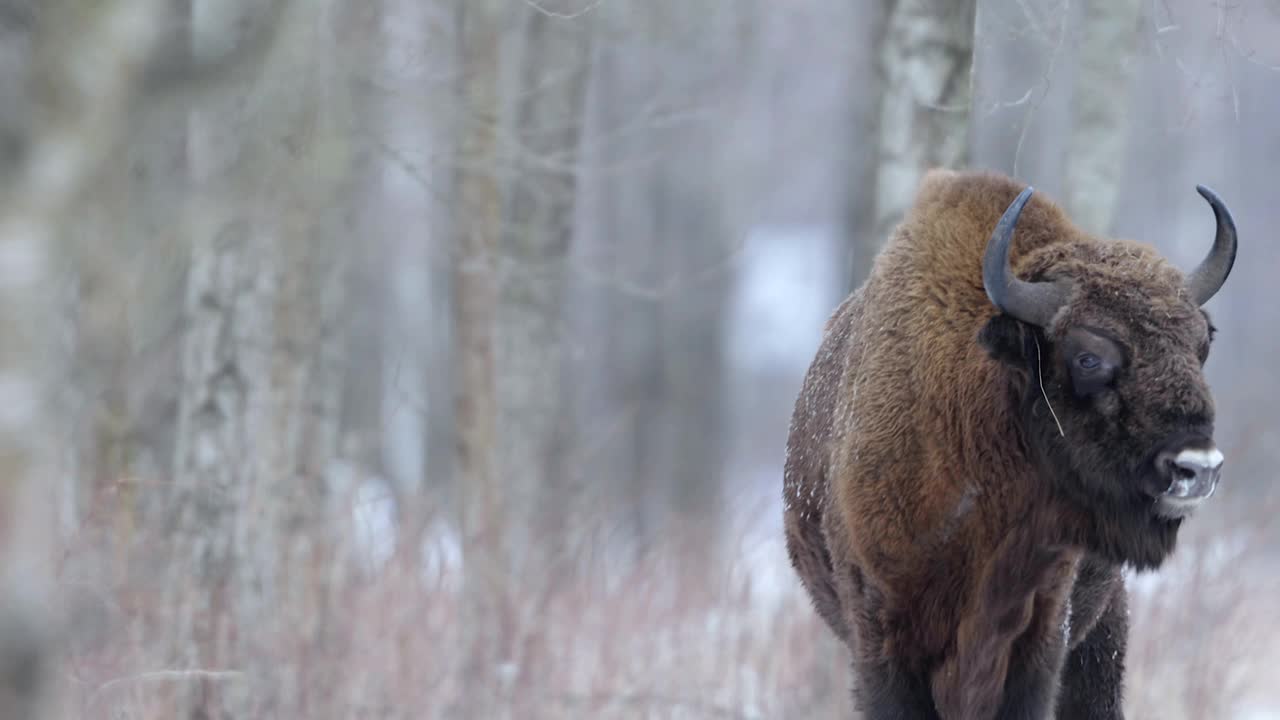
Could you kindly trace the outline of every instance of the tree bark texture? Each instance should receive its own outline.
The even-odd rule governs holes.
[[[456,6],[459,44],[458,81],[459,108],[453,227],[457,236],[453,275],[456,454],[455,469],[464,572],[464,645],[466,676],[473,680],[475,699],[494,698],[498,665],[512,654],[511,569],[508,539],[510,523],[509,484],[495,471],[496,408],[494,328],[497,311],[496,261],[502,229],[502,202],[496,170],[498,125],[501,108],[498,98],[499,12],[491,1],[459,0]],[[483,713],[488,706],[469,706],[467,711]]]
[[[1139,0],[1087,0],[1083,9],[1079,61],[1072,100],[1072,127],[1066,161],[1065,206],[1074,221],[1090,232],[1105,234],[1110,231],[1126,157],[1129,112],[1132,105],[1130,90],[1136,62],[1135,53],[1143,7]]]
[[[520,505],[532,509],[515,544],[517,567],[537,567],[539,573],[552,573],[554,565],[565,561],[567,538],[564,533],[576,495],[567,482],[564,458],[571,419],[564,378],[569,339],[564,304],[574,223],[579,150],[590,55],[590,21],[566,22],[526,8],[522,33],[523,51],[516,66],[521,68],[515,116],[515,166],[504,191],[504,224],[499,259],[500,286],[496,326],[497,418],[499,472]]]
[[[437,158],[446,157],[455,138],[450,135],[450,116],[457,104],[451,87],[423,81],[453,75],[458,51],[446,37],[453,7],[425,5],[414,0],[387,0],[382,3],[378,55],[373,59],[386,87],[364,110],[387,150],[375,154],[368,223],[383,249],[378,281],[380,298],[380,389],[381,466],[396,493],[401,532],[397,535],[401,550],[417,553],[421,548],[421,534],[441,496],[450,490],[444,485],[452,459],[449,445],[440,453],[440,436],[452,441],[451,325],[450,277],[456,244],[449,224],[449,189],[455,170]]]
[[[881,91],[878,139],[878,159],[876,163],[873,231],[854,248],[854,286],[868,274],[877,250],[911,204],[924,173],[932,167],[961,167],[968,161],[970,141],[971,81],[976,5],[976,0],[890,0],[879,56]]]
[[[176,701],[185,715],[229,713],[237,717],[301,707],[300,666],[271,667],[269,657],[283,642],[318,643],[315,631],[327,597],[316,588],[329,548],[304,530],[324,517],[324,470],[336,452],[344,345],[336,324],[344,301],[345,261],[333,199],[345,173],[347,149],[338,131],[343,98],[324,94],[327,66],[312,54],[325,12],[306,22],[296,18],[269,61],[264,84],[247,86],[192,113],[188,149],[192,181],[206,192],[194,194],[189,213],[194,231],[187,291],[182,381],[174,466],[175,529],[168,606],[175,609],[171,656],[186,668],[234,668],[244,679],[234,682],[205,679],[186,684]],[[224,28],[221,4],[195,3],[192,14],[194,52]]]

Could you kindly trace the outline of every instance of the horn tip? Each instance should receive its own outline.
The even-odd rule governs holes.
[[[1009,207],[1009,210],[1013,210],[1018,213],[1020,213],[1022,208],[1027,204],[1034,191],[1034,187],[1029,185],[1028,185],[1018,194]]]
[[[1231,214],[1227,209],[1225,204],[1214,190],[1203,184],[1198,184],[1196,187],[1198,193],[1209,203],[1213,210],[1216,217],[1234,232],[1235,228],[1235,221]]]

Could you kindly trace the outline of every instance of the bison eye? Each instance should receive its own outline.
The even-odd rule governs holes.
[[[1082,351],[1072,357],[1071,377],[1074,390],[1078,396],[1085,397],[1097,394],[1110,386],[1115,374],[1116,366],[1099,355],[1092,352]]]
[[[1072,328],[1064,335],[1062,355],[1066,371],[1070,374],[1072,388],[1077,397],[1085,398],[1106,391],[1112,384],[1125,363],[1125,352],[1118,340],[1113,340],[1103,332],[1085,328]]]

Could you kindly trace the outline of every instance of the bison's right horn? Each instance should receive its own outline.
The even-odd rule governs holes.
[[[983,279],[986,292],[992,303],[1002,311],[1020,320],[1042,327],[1047,327],[1055,313],[1062,307],[1066,299],[1062,288],[1051,283],[1023,281],[1015,276],[1010,265],[1010,251],[1013,231],[1023,209],[1034,191],[1029,185],[1017,197],[1003,214],[988,242],[983,261]]]
[[[1230,273],[1236,257],[1237,247],[1237,233],[1235,224],[1230,212],[1220,198],[1211,189],[1199,184],[1196,189],[1209,203],[1214,213],[1217,227],[1215,239],[1209,254],[1194,271],[1187,276],[1186,282],[1187,290],[1197,305],[1203,305],[1221,288]]]

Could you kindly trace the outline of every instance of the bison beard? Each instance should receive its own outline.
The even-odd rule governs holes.
[[[1156,568],[1173,551],[1180,522],[1216,488],[1221,455],[1212,445],[1213,404],[1201,372],[1213,328],[1199,307],[1221,287],[1235,258],[1235,226],[1214,193],[1202,188],[1219,228],[1208,258],[1186,277],[1145,244],[1092,237],[1072,225],[1060,209],[1001,175],[936,171],[927,175],[912,210],[883,249],[868,280],[834,312],[797,402],[788,441],[784,485],[786,539],[791,560],[820,615],[853,652],[857,694],[864,713],[875,718],[1120,718],[1127,623],[1126,596],[1120,567]]]

